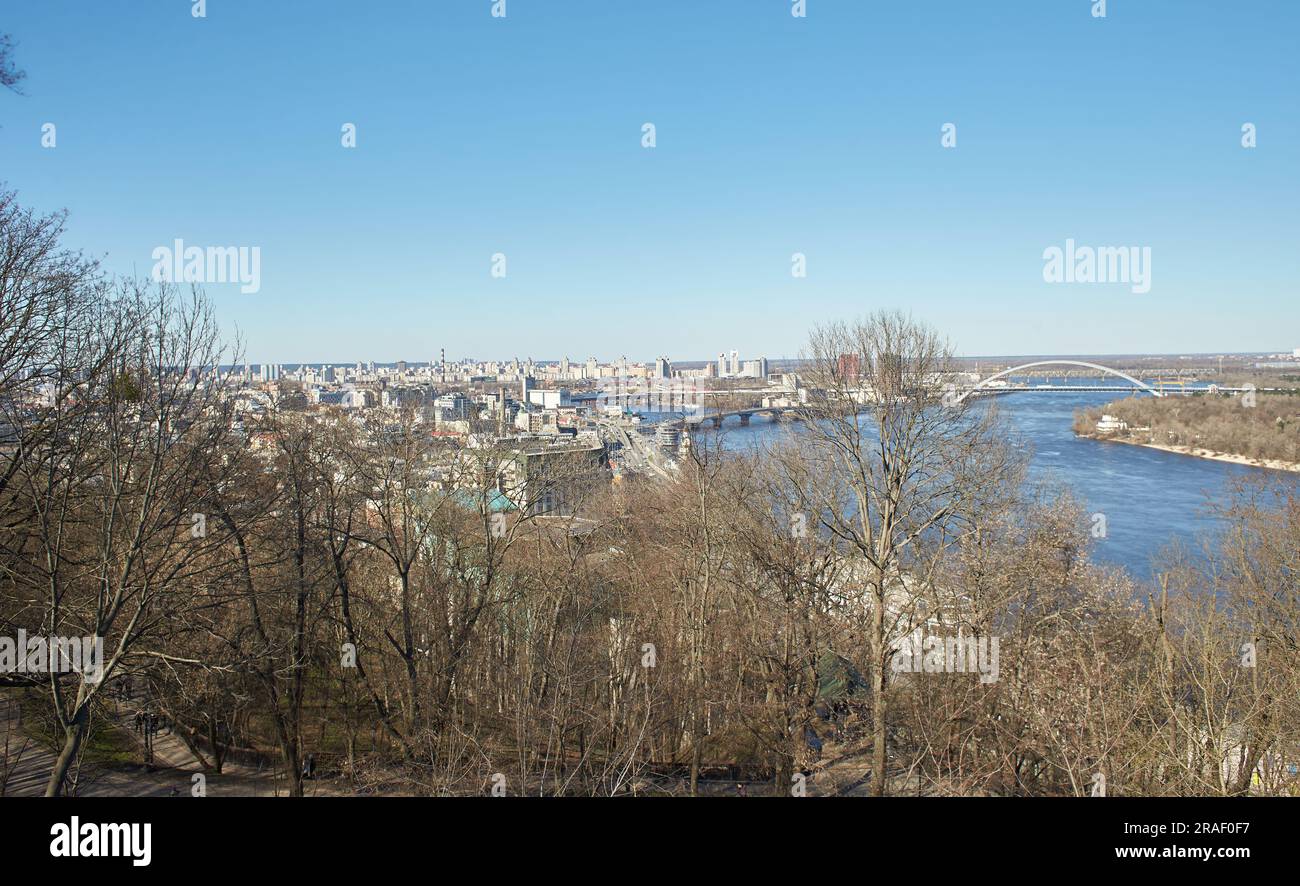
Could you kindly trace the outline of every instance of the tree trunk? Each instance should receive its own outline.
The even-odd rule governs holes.
[[[872,614],[872,635],[875,654],[872,671],[872,725],[873,739],[871,796],[885,797],[887,776],[886,721],[886,703],[885,698],[887,646],[884,628],[884,613],[886,597],[884,579],[882,578]]]
[[[699,736],[697,723],[692,730],[692,746],[689,787],[689,793],[692,798],[698,796],[698,780],[702,757],[702,743]]]
[[[83,705],[77,711],[72,720],[65,729],[65,740],[64,745],[57,759],[47,784],[44,796],[49,797],[59,796],[64,787],[69,769],[78,752],[87,732],[88,718],[88,707]]]

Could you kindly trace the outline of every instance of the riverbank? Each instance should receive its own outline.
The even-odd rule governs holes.
[[[1272,459],[1255,459],[1236,454],[1219,452],[1209,449],[1152,443],[1113,435],[1079,433],[1078,437],[1106,442],[1121,443],[1204,459],[1260,468],[1293,472],[1300,472],[1300,464]]]
[[[1135,444],[1214,461],[1293,472],[1300,470],[1300,396],[1249,391],[1239,397],[1208,394],[1194,397],[1173,396],[1124,399],[1076,412],[1072,427],[1076,433]]]

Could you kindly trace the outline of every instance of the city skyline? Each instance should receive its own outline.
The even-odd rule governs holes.
[[[446,347],[438,349],[443,355],[421,360],[385,355],[385,359],[376,360],[368,356],[362,359],[255,360],[243,359],[232,365],[329,366],[346,367],[353,366],[394,367],[399,365],[420,366],[479,364],[505,365],[510,364],[548,366],[577,366],[594,361],[602,366],[620,363],[649,367],[663,361],[672,368],[687,367],[697,369],[731,357],[734,352],[740,367],[757,360],[773,364],[796,364],[805,361],[806,357],[784,355],[776,357],[730,348],[711,358],[700,358],[696,356],[673,357],[664,352],[650,358],[626,354],[588,354],[584,357],[574,356],[577,352],[543,356],[531,353],[506,356],[465,353],[446,355]],[[1179,352],[1117,352],[1041,353],[967,354],[952,352],[953,359],[959,361],[999,360],[1044,357],[1081,358],[1086,357],[1113,358],[1256,358],[1265,357],[1286,360],[1300,360],[1300,347],[1288,348],[1283,347],[1236,351]]]

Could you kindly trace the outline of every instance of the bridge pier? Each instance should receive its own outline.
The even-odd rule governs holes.
[[[711,418],[712,423],[714,428],[720,428],[722,424],[722,416],[716,416]]]
[[[748,413],[743,413],[739,415],[740,424],[743,426],[748,426],[750,423],[751,415]]]

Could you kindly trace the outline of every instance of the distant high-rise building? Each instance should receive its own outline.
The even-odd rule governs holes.
[[[717,360],[717,373],[719,378],[723,377],[727,375],[727,365],[725,353],[719,353]]]
[[[669,360],[666,356],[662,356],[656,359],[655,366],[655,378],[665,379],[671,377],[671,365]]]
[[[855,354],[841,354],[838,359],[837,364],[838,375],[843,379],[849,383],[856,383],[861,371],[860,360],[859,356]]]
[[[740,374],[740,367],[738,351],[733,349],[730,355],[730,375],[737,376]]]

